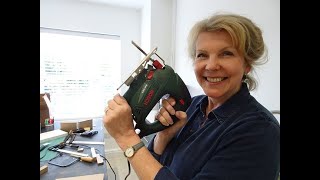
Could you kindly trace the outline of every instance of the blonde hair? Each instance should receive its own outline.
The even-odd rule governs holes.
[[[196,53],[196,49],[195,45],[199,34],[202,32],[225,30],[231,36],[234,47],[244,56],[245,62],[247,65],[251,67],[251,71],[254,71],[254,67],[265,63],[269,60],[266,57],[267,52],[263,38],[261,29],[254,23],[249,19],[243,16],[235,14],[214,14],[214,15],[202,20],[197,22],[192,28],[189,33],[188,40],[188,53],[190,58],[194,60]],[[255,89],[258,84],[254,77],[248,74],[247,73],[245,81],[248,85],[250,91]]]

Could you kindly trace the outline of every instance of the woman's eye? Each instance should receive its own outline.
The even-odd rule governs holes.
[[[200,54],[196,54],[198,55],[196,57],[199,59],[207,57],[206,56],[206,55],[202,53],[198,53]]]
[[[233,56],[234,54],[232,52],[228,51],[223,51],[222,54],[224,56]]]

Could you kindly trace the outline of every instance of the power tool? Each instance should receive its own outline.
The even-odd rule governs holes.
[[[124,94],[123,96],[127,101],[131,108],[134,121],[136,122],[135,129],[139,129],[140,133],[138,134],[140,138],[162,130],[171,126],[165,126],[161,124],[161,122],[156,119],[153,123],[149,122],[146,118],[150,112],[159,101],[162,98],[166,95],[173,97],[177,103],[172,107],[177,111],[186,111],[189,106],[191,102],[191,97],[189,92],[184,82],[179,76],[169,65],[165,65],[165,61],[158,55],[156,53],[157,47],[152,50],[149,54],[146,54],[137,44],[132,41],[132,44],[136,46],[142,53],[146,55],[143,59],[138,67],[131,74],[125,82],[121,84],[117,90],[124,84],[130,87]],[[154,54],[157,55],[162,61],[162,63],[150,57]],[[170,115],[173,120],[174,124],[178,119],[175,115]]]

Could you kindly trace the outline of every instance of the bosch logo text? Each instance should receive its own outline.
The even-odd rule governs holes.
[[[148,105],[152,98],[154,94],[154,90],[152,88],[147,95],[145,99],[143,104],[146,106]]]

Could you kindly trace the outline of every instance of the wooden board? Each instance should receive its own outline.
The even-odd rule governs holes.
[[[97,158],[96,156],[96,160],[98,165],[103,165],[104,163],[103,159],[102,158],[99,154],[96,154]]]
[[[46,94],[40,94],[40,119],[41,127],[45,127],[45,119],[48,118],[49,118],[49,110],[47,105],[43,97]],[[47,96],[50,100],[50,94],[48,93],[46,93]]]
[[[60,122],[60,129],[64,131],[69,132],[71,130],[76,130],[77,128],[77,122],[69,122],[65,121],[67,122]]]
[[[82,120],[78,122],[78,128],[88,128],[89,126],[90,130],[94,128],[93,127],[92,119],[87,119],[89,120]]]
[[[41,167],[40,168],[40,175],[41,175],[47,172],[48,171],[48,167],[49,166],[45,165]]]
[[[40,134],[40,144],[45,142],[50,141],[57,138],[62,137],[68,136],[67,135],[68,133],[59,129],[55,129],[57,130],[54,130],[46,132]]]

